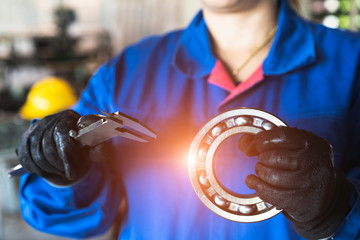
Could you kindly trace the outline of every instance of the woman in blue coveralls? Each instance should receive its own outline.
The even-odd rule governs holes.
[[[118,239],[331,239],[360,239],[360,171],[359,167],[360,153],[358,136],[360,132],[360,88],[359,73],[360,39],[357,34],[328,28],[302,19],[290,8],[290,0],[203,0],[203,8],[186,29],[147,38],[129,47],[97,70],[77,104],[70,110],[49,116],[33,124],[22,137],[17,149],[20,162],[31,173],[21,177],[20,196],[21,208],[24,219],[35,228],[50,233],[69,237],[82,238],[104,233],[113,223],[122,199],[128,200]],[[291,127],[277,128],[254,135],[246,135],[240,139],[240,149],[249,156],[257,156],[259,161],[250,161],[237,169],[240,175],[256,170],[245,179],[246,185],[252,189],[264,200],[284,210],[282,214],[262,222],[248,224],[232,222],[215,215],[198,200],[188,178],[185,155],[194,135],[207,121],[217,114],[236,107],[251,107],[265,110],[278,116]],[[147,144],[134,143],[117,137],[102,146],[102,154],[107,161],[95,161],[94,149],[80,148],[77,142],[68,136],[69,129],[74,129],[80,116],[99,113],[99,109],[109,112],[120,111],[140,120],[155,130],[159,136],[157,140]],[[233,146],[224,159],[237,159],[240,150]]]

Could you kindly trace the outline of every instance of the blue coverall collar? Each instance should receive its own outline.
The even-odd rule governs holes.
[[[309,26],[305,24],[304,20],[298,17],[290,7],[286,0],[280,0],[280,5],[278,21],[278,30],[275,36],[274,42],[270,51],[263,65],[263,71],[265,75],[276,75],[285,73],[312,63],[315,61],[315,48],[314,37]],[[216,61],[216,57],[212,50],[210,36],[208,31],[201,10],[195,17],[186,30],[182,34],[176,47],[172,61],[174,66],[188,76],[192,78],[200,78],[209,75],[214,66]]]
[[[202,11],[199,11],[198,13],[185,31],[183,32],[175,49],[175,53],[172,60],[174,66],[187,75],[194,78],[202,77],[208,75],[211,71],[216,62],[216,58],[212,51],[210,39],[210,35],[203,17]]]

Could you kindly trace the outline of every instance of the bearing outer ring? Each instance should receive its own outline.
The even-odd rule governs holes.
[[[276,215],[282,211],[267,203],[262,200],[255,194],[246,195],[233,193],[223,188],[216,178],[214,171],[214,156],[221,143],[230,137],[237,134],[248,133],[255,134],[261,131],[268,130],[275,126],[288,126],[282,120],[271,114],[261,110],[250,108],[238,108],[221,113],[206,123],[200,130],[195,137],[191,145],[188,158],[188,167],[189,175],[194,191],[205,206],[218,215],[226,219],[237,222],[242,222],[246,223],[263,221]]]

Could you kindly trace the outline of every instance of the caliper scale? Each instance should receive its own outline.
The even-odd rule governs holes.
[[[261,131],[269,130],[276,126],[287,126],[282,120],[271,114],[261,110],[249,108],[237,108],[217,115],[205,124],[195,137],[191,145],[188,161],[188,167],[190,179],[194,190],[201,201],[213,212],[226,219],[238,222],[259,222],[271,218],[282,211],[264,201],[254,194],[242,194],[234,193],[223,187],[216,177],[214,169],[214,157],[218,148],[226,139],[237,134],[245,134],[243,133],[255,134]]]

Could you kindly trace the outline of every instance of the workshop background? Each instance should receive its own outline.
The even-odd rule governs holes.
[[[145,36],[155,34],[161,34],[167,31],[185,27],[200,8],[200,0],[86,0],[71,1],[67,0],[0,0],[0,193],[0,240],[44,239],[48,240],[65,239],[38,232],[30,227],[20,218],[18,195],[18,178],[7,178],[7,170],[17,164],[16,156],[14,150],[18,140],[29,124],[29,119],[37,114],[50,113],[63,104],[59,98],[54,100],[55,95],[65,96],[63,91],[73,91],[76,96],[81,92],[92,74],[100,64],[118,53],[123,47],[136,41]],[[360,0],[301,0],[301,13],[307,18],[320,22],[329,27],[360,31]],[[68,85],[53,89],[48,85],[52,80],[49,76],[55,76],[64,80]],[[112,239],[114,234],[109,230],[105,235],[91,239]],[[56,93],[50,95],[45,93],[50,89]],[[37,88],[30,88],[36,83]]]

